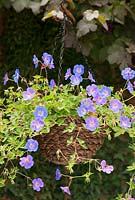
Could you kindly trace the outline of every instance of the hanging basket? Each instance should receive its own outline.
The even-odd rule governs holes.
[[[73,120],[75,122],[76,126],[73,131],[72,133],[64,132],[65,128],[67,128],[72,120],[70,118],[66,119],[65,118],[66,125],[64,126],[59,126],[57,125],[53,126],[48,134],[44,134],[34,137],[38,140],[39,144],[39,148],[41,152],[45,157],[47,160],[52,162],[56,164],[64,165],[68,165],[67,164],[73,154],[76,153],[76,158],[75,163],[78,164],[89,160],[92,156],[96,154],[96,152],[100,149],[103,144],[105,137],[106,136],[104,132],[96,134],[86,129],[82,128],[82,120],[81,118],[77,118]],[[77,138],[78,138],[82,141],[83,140],[85,144],[86,148],[82,147],[76,139]],[[72,136],[72,140],[71,144],[67,145],[67,142]]]

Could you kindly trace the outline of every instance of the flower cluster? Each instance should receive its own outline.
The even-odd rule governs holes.
[[[27,157],[21,157],[20,159],[20,163],[19,163],[21,167],[25,167],[23,168],[27,169],[31,168],[34,164],[33,157],[30,155],[25,156]],[[38,149],[38,145],[39,145],[37,140],[33,139],[28,139],[26,144],[25,145],[25,149],[29,152],[36,152]],[[36,178],[32,180],[32,185],[34,190],[39,192],[40,191],[43,186],[44,188],[44,183],[41,178]]]

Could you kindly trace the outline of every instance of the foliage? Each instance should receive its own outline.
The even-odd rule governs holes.
[[[51,127],[65,125],[66,123],[65,119],[72,118],[72,123],[64,130],[65,134],[71,133],[78,125],[75,120],[78,116],[84,118],[83,119],[77,130],[78,130],[77,136],[74,140],[70,135],[67,141],[67,149],[72,144],[77,144],[82,148],[87,149],[87,146],[84,141],[80,138],[79,133],[81,129],[86,129],[93,132],[93,134],[97,134],[101,133],[106,135],[109,140],[113,137],[117,137],[126,133],[128,134],[130,138],[134,139],[135,134],[134,129],[135,124],[134,117],[134,106],[125,104],[127,103],[123,98],[124,91],[127,90],[132,94],[132,99],[134,96],[134,83],[133,84],[129,81],[135,77],[135,71],[130,68],[125,68],[121,73],[126,82],[125,88],[114,93],[113,88],[102,85],[90,84],[85,88],[79,84],[86,79],[90,82],[96,82],[89,70],[87,77],[82,77],[85,69],[83,65],[79,64],[75,65],[72,72],[70,68],[66,71],[65,78],[66,80],[70,78],[70,83],[68,84],[57,86],[53,79],[49,82],[47,75],[48,69],[52,70],[55,68],[53,59],[51,55],[47,53],[43,53],[41,62],[34,54],[33,61],[35,68],[40,68],[40,75],[35,75],[32,81],[29,81],[20,75],[19,69],[16,69],[12,80],[17,84],[17,88],[15,91],[15,87],[11,86],[5,91],[5,98],[0,100],[1,106],[1,156],[0,160],[1,166],[1,187],[5,185],[7,181],[13,183],[18,171],[18,165],[16,165],[16,160],[20,159],[19,165],[27,169],[32,168],[34,164],[33,157],[27,152],[36,151],[37,149],[37,142],[34,140],[29,140],[29,138],[33,138],[41,134],[49,134]],[[60,171],[58,175],[59,180],[62,176],[69,178],[69,182],[66,188],[61,185],[61,189],[70,194],[69,188],[72,181],[77,178],[84,178],[86,182],[90,182],[92,173],[90,165],[94,163],[96,170],[110,174],[114,169],[112,165],[108,165],[105,160],[100,161],[97,159],[90,159],[83,163],[89,167],[83,175],[72,175],[74,171],[74,166],[80,158],[76,148],[68,161],[67,169],[70,171],[71,175],[63,174]],[[4,75],[4,86],[10,79],[7,73]],[[133,166],[128,167],[129,170],[134,171],[134,163]],[[40,191],[40,189],[33,185],[34,190]],[[45,71],[45,76],[41,76],[42,71]],[[24,175],[28,180],[32,179],[28,176]],[[22,86],[20,86],[19,81],[21,78]],[[26,153],[27,153],[27,157],[21,157]],[[132,192],[133,187],[128,190]],[[131,148],[134,149],[134,142]],[[41,182],[41,187],[43,187],[43,183]],[[37,181],[41,179],[33,179]],[[63,156],[62,151],[60,156]],[[133,174],[132,179],[135,178]],[[31,182],[35,185],[34,181]]]

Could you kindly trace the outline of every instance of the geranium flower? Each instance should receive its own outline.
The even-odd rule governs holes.
[[[92,74],[88,71],[88,78],[91,82],[95,82],[95,79],[94,79]]]
[[[6,72],[3,79],[4,79],[3,84],[6,85],[9,79],[8,76],[8,72]]]
[[[28,155],[25,157],[20,158],[20,163],[19,161],[20,166],[25,167],[23,168],[27,169],[31,168],[34,164],[33,157],[30,155]]]
[[[86,108],[84,106],[80,106],[77,110],[77,112],[80,117],[84,116],[87,112]]]
[[[95,117],[90,117],[86,119],[85,118],[86,128],[87,129],[91,131],[94,131],[99,125],[98,119]]]
[[[38,62],[38,57],[37,59],[36,55],[33,55],[33,63],[35,66],[36,69],[39,65]]]
[[[69,187],[67,187],[61,186],[61,188],[60,186],[61,190],[65,192],[66,194],[71,195],[71,193],[69,189]]]
[[[14,76],[13,74],[14,82],[18,84],[19,77],[20,73],[19,69],[16,69],[15,72]]]
[[[95,112],[96,111],[94,105],[94,103],[88,98],[85,99],[81,101],[81,106],[83,106],[87,111],[88,112]]]
[[[33,190],[34,188],[34,190],[39,192],[40,191],[43,186],[44,188],[44,183],[41,178],[36,178],[32,180]]]
[[[43,61],[45,66],[46,66],[50,69],[51,69],[55,68],[54,63],[54,61],[52,55],[51,55],[47,53],[43,53],[42,58]]]
[[[26,91],[23,92],[23,100],[30,100],[34,97],[35,93],[34,89],[30,87],[28,87]]]
[[[96,96],[96,95],[99,91],[98,86],[94,84],[90,85],[89,84],[86,88],[86,90],[88,94],[88,96],[92,96],[92,97]]]
[[[55,86],[56,86],[56,84],[53,78],[52,80],[51,78],[49,86],[52,90]]]
[[[99,90],[99,94],[104,98],[105,98],[111,95],[111,88],[110,88],[106,86],[101,86],[103,87]]]
[[[98,92],[95,97],[94,96],[93,101],[95,101],[97,105],[105,105],[107,101],[105,97],[104,99]]]
[[[109,109],[113,111],[114,112],[119,112],[121,108],[122,109],[123,108],[122,103],[117,99],[112,99],[111,98],[110,103]]]
[[[29,152],[33,152],[37,151],[38,147],[38,141],[33,139],[28,139],[27,143],[26,143],[25,147]]]
[[[134,90],[132,83],[129,81],[128,80],[127,87],[128,91],[132,94]]]
[[[101,171],[106,172],[104,173],[110,174],[114,169],[115,168],[111,165],[107,165],[106,161],[104,160],[102,160],[100,164],[101,166]]]
[[[80,64],[76,64],[73,69],[73,73],[76,75],[80,75],[84,74],[84,66]]]
[[[128,80],[133,79],[135,76],[135,71],[128,67],[126,68],[125,69],[121,71],[121,76],[122,74],[123,79]]]
[[[41,129],[42,131],[42,129],[44,125],[44,123],[41,118],[37,118],[37,119],[31,121],[31,122],[30,126],[33,131],[39,132]]]
[[[65,76],[65,80],[66,80],[72,75],[71,70],[71,68],[68,68],[66,73]]]
[[[131,122],[129,118],[125,116],[120,116],[120,126],[126,129],[130,128],[131,126]]]
[[[47,109],[46,108],[42,106],[38,106],[34,112],[34,114],[35,118],[39,118],[43,119],[47,117],[48,115]]]
[[[55,176],[55,178],[57,181],[61,179],[61,173],[59,169],[56,169]]]
[[[81,81],[82,83],[83,78],[82,80],[82,76],[78,75],[72,75],[70,78],[72,85],[79,85],[80,83]]]

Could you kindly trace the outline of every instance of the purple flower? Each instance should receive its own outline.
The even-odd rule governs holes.
[[[55,178],[57,181],[61,179],[61,173],[59,169],[56,169],[55,176]]]
[[[90,72],[88,70],[88,78],[91,82],[95,82],[95,80]]]
[[[18,84],[19,76],[20,73],[18,68],[17,70],[16,68],[15,72],[14,76],[13,74],[14,82]]]
[[[91,130],[89,131],[94,131],[99,125],[98,119],[95,117],[90,117],[86,119],[85,118],[86,125],[86,129]]]
[[[44,188],[44,183],[41,178],[36,178],[32,180],[33,190],[34,188],[34,190],[39,192],[40,191],[43,186]]]
[[[93,84],[92,85],[88,85],[86,88],[86,90],[88,94],[88,96],[92,96],[92,97],[96,96],[96,95],[99,91],[98,87],[96,86],[98,85]]]
[[[45,66],[46,66],[50,69],[51,69],[55,68],[54,63],[54,61],[52,55],[51,55],[47,53],[43,53],[42,58],[43,61]]]
[[[33,63],[35,66],[36,69],[38,66],[38,59],[35,54],[34,56],[33,54]]]
[[[121,76],[122,74],[123,79],[128,80],[133,79],[135,76],[135,71],[128,67],[126,68],[125,69],[121,71]]]
[[[66,73],[65,76],[65,80],[66,80],[72,75],[71,72],[71,68],[68,68]]]
[[[35,111],[34,114],[35,118],[39,118],[43,119],[47,117],[48,115],[47,109],[46,108],[42,106],[38,106]]]
[[[101,166],[101,171],[106,172],[104,173],[110,174],[114,169],[115,168],[111,165],[107,165],[106,161],[104,160],[102,160],[100,164]]]
[[[26,142],[25,148],[30,152],[36,152],[38,148],[38,141],[33,139],[28,139],[27,144]]]
[[[131,122],[129,118],[125,116],[120,116],[120,126],[126,129],[130,128],[131,126]]]
[[[127,87],[128,91],[131,93],[133,93],[134,89],[132,83],[129,81],[128,80]]]
[[[34,97],[35,93],[35,92],[32,88],[28,87],[26,91],[23,92],[23,100],[30,100]]]
[[[42,118],[38,118],[36,119],[31,121],[31,122],[30,126],[33,131],[39,132],[41,129],[42,131],[42,129],[44,125],[44,122],[40,119]]]
[[[73,69],[73,73],[76,75],[80,75],[84,74],[84,66],[80,64],[76,64],[78,65],[75,65]]]
[[[99,91],[100,95],[104,98],[105,98],[111,95],[111,88],[107,87],[108,86],[103,86]]]
[[[98,105],[105,105],[107,100],[106,99],[106,98],[101,97],[101,96],[98,92],[95,97],[93,99],[96,103]]]
[[[119,112],[119,110],[123,108],[122,103],[117,99],[112,99],[111,101],[110,99],[110,104],[109,109],[115,112]]]
[[[34,164],[33,157],[30,155],[28,155],[25,157],[20,158],[20,163],[19,161],[20,166],[25,167],[23,168],[27,169],[31,168]]]
[[[50,82],[50,86],[49,84],[50,89],[53,89],[56,85],[55,81],[53,80],[55,79],[51,79]]]
[[[82,106],[80,106],[77,110],[77,112],[80,117],[84,116],[87,112],[86,108]]]
[[[61,190],[65,192],[66,194],[71,195],[71,193],[69,189],[69,187],[65,187],[61,186],[61,188],[60,186]]]
[[[70,78],[72,84],[75,85],[79,85],[80,83],[81,81],[82,83],[82,76],[78,75],[72,75]]]
[[[4,79],[3,84],[6,85],[9,79],[8,76],[8,72],[6,72],[3,79],[3,81]]]
[[[85,99],[81,101],[81,106],[83,106],[87,111],[88,112],[95,112],[96,111],[94,105],[94,103],[88,98]]]

